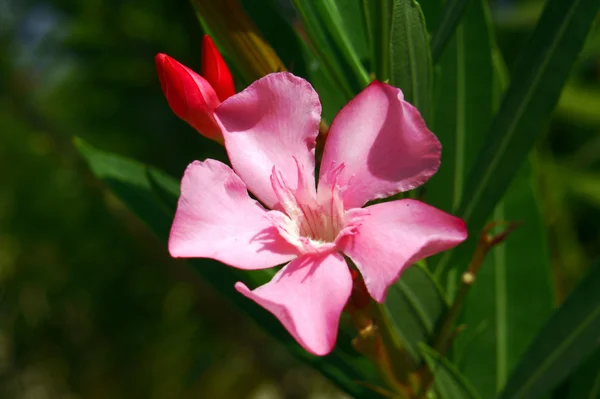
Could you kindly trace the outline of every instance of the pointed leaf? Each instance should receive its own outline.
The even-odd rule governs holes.
[[[549,117],[558,99],[562,88],[588,33],[600,6],[598,0],[577,0],[571,1],[549,0],[531,39],[518,60],[512,75],[512,81],[505,95],[480,152],[465,182],[465,187],[458,213],[466,221],[470,232],[480,231],[513,179],[542,130],[543,125]],[[436,269],[436,274],[441,274],[450,265],[465,265],[476,243],[477,234],[471,234],[469,239],[454,251],[444,254]]]
[[[457,339],[456,346],[460,360],[456,363],[484,398],[492,397],[503,388],[511,371],[552,312],[554,305],[551,282],[550,258],[543,224],[534,191],[535,184],[531,166],[528,161],[523,166],[493,216],[493,220],[506,220],[520,222],[520,226],[510,234],[504,243],[494,248],[485,260],[466,300],[460,323],[467,325],[467,329]]]
[[[523,356],[510,378],[505,388],[499,396],[500,399],[534,399],[543,395],[559,383],[573,371],[581,363],[600,347],[600,289],[600,264],[594,264],[588,273],[558,310],[554,313]]]
[[[490,31],[491,24],[485,0],[474,0],[474,4],[469,9],[448,45],[447,49],[437,67],[439,71],[435,78],[435,110],[432,128],[442,144],[442,166],[427,184],[425,190],[425,197],[428,202],[437,207],[451,213],[456,212],[460,203],[468,170],[473,164],[484,138],[484,132],[489,128],[493,111],[493,69]]]

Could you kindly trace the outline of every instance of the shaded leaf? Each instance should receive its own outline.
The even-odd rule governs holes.
[[[505,388],[498,397],[502,399],[517,399],[521,398],[534,399],[546,393],[568,376],[574,369],[599,348],[600,342],[600,285],[600,266],[596,263],[559,309],[555,312],[523,356],[510,378]]]
[[[457,29],[438,65],[438,72],[435,77],[435,109],[432,130],[438,137],[442,145],[442,165],[438,171],[425,186],[425,197],[428,202],[437,207],[451,213],[456,211],[460,203],[468,170],[473,164],[484,137],[484,132],[490,127],[493,111],[493,69],[490,31],[491,25],[486,2],[482,0],[475,0]]]
[[[419,348],[429,368],[435,376],[433,382],[435,389],[438,393],[440,398],[445,399],[475,399],[480,397],[475,390],[466,379],[450,361],[431,348],[424,344],[420,344]]]
[[[418,343],[429,343],[441,316],[448,308],[442,293],[440,289],[429,272],[424,266],[417,264],[403,272],[398,282],[391,286],[387,294],[386,307],[399,333],[403,344],[418,365],[422,362],[421,354],[418,347]]]
[[[600,348],[596,352],[573,373],[566,383],[566,387],[568,391],[568,399],[597,399],[600,395]]]
[[[440,17],[440,21],[436,28],[431,41],[431,50],[432,58],[434,65],[439,60],[444,50],[446,45],[452,36],[462,17],[468,5],[470,0],[448,0]]]
[[[390,79],[390,52],[391,48],[390,43],[391,18],[392,10],[392,0],[381,0],[377,1],[367,0],[362,0],[366,27],[369,40],[369,44],[371,63],[371,71],[375,74],[376,80],[385,81]]]

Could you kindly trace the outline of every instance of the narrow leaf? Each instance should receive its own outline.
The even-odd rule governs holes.
[[[403,91],[406,100],[418,108],[426,121],[428,120],[431,106],[431,85],[432,75],[428,36],[424,18],[417,0],[394,0],[392,16],[391,41],[391,84],[399,88]]]
[[[596,399],[600,397],[600,349],[597,349],[594,354],[575,371],[570,377],[566,384],[568,392],[568,399]]]
[[[574,369],[598,348],[600,344],[600,288],[600,265],[595,264],[563,304],[553,315],[534,341],[520,361],[499,398],[504,399],[517,399],[521,398],[534,399],[546,393],[568,376]]]
[[[346,31],[344,27],[344,23],[341,16],[336,3],[332,0],[314,1],[314,7],[323,23],[324,28],[328,30],[337,48],[341,54],[345,63],[352,71],[354,76],[354,80],[358,82],[360,90],[370,84],[370,79],[357,53],[350,36]],[[363,19],[357,19],[362,23]]]
[[[296,9],[299,17],[308,36],[313,50],[323,64],[324,67],[328,69],[329,73],[335,80],[337,87],[342,91],[348,100],[352,98],[362,88],[351,76],[351,72],[347,66],[343,61],[343,56],[337,47],[335,41],[331,36],[325,26],[313,2],[308,2],[300,0],[292,0],[292,3]]]
[[[446,45],[452,36],[461,19],[462,16],[465,11],[470,0],[448,0],[442,13],[440,21],[433,35],[431,43],[431,49],[433,62],[435,65],[440,58]]]
[[[424,344],[420,344],[419,348],[429,368],[434,376],[434,386],[441,399],[475,399],[480,397],[475,390],[466,379],[450,361],[431,348]]]
[[[511,371],[551,314],[554,306],[550,272],[550,258],[543,224],[535,195],[535,184],[530,163],[526,161],[504,198],[494,212],[493,219],[521,222],[520,226],[510,234],[505,242],[493,249],[486,259],[466,300],[460,323],[468,327],[457,339],[456,348],[460,359],[457,363],[462,371],[484,398],[493,397],[504,387]]]
[[[382,82],[390,79],[390,52],[391,48],[390,43],[391,18],[392,10],[392,0],[381,0],[377,1],[367,0],[362,0],[371,54],[371,71],[375,73],[375,77]]]
[[[387,296],[386,307],[401,337],[402,343],[413,358],[416,364],[420,364],[423,360],[418,347],[418,343],[429,343],[435,330],[437,323],[441,316],[447,309],[447,304],[440,289],[427,269],[421,265],[414,265],[403,273],[399,281],[390,288]]]
[[[599,8],[600,4],[597,0],[577,0],[571,1],[549,0],[530,41],[521,55],[512,74],[512,81],[505,95],[478,157],[468,175],[458,214],[465,219],[470,232],[479,232],[488,219],[531,149],[556,104],[562,88]],[[465,265],[475,245],[477,234],[471,234],[470,239],[456,250],[444,254],[436,270],[436,274],[442,273],[450,264],[458,266]]]
[[[484,132],[490,127],[493,111],[493,68],[490,31],[491,25],[485,0],[475,0],[458,27],[437,67],[438,71],[435,78],[435,111],[432,126],[432,130],[438,137],[442,145],[442,166],[427,184],[425,190],[426,200],[433,205],[448,212],[456,212],[461,200],[467,173],[475,160],[484,137]]]

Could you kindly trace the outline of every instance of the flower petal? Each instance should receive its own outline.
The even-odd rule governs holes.
[[[384,300],[388,287],[399,278],[402,271],[419,260],[456,246],[467,238],[467,230],[463,220],[417,200],[403,199],[374,205],[360,210],[369,212],[362,216],[362,223],[357,229],[356,234],[342,238],[338,244],[341,251],[351,258],[363,276],[366,285],[371,296],[381,304]]]
[[[174,257],[194,257],[211,258],[241,269],[260,269],[279,265],[297,257],[298,253],[296,249],[281,237],[266,215],[267,211],[256,201],[250,198],[243,182],[228,166],[220,162],[210,159],[203,162],[196,161],[189,165],[182,180],[180,196],[169,240],[169,252]]]
[[[441,146],[438,140],[427,128],[418,111],[403,99],[402,91],[389,85],[375,81],[344,106],[332,122],[326,142],[321,167],[321,179],[331,169],[343,163],[345,166],[339,179],[339,184],[348,186],[343,198],[346,209],[363,206],[367,201],[388,196],[420,186],[437,171],[440,161]]]
[[[352,287],[352,278],[346,262],[339,253],[331,253],[327,255],[317,256],[306,255],[293,261],[278,272],[270,282],[252,291],[247,288],[243,283],[238,282],[235,286],[240,293],[253,300],[276,316],[283,325],[303,348],[316,355],[326,355],[333,349],[337,336],[340,315],[350,295]]]
[[[215,113],[223,131],[227,151],[234,169],[247,185],[250,191],[266,205],[271,208],[279,202],[271,186],[270,175],[275,165],[293,189],[297,188],[300,174],[305,181],[304,185],[314,190],[314,151],[321,111],[321,106],[317,94],[308,82],[289,73],[283,72],[270,74],[255,82],[243,91],[229,98],[218,107]]]
[[[214,109],[221,103],[211,85],[202,77],[196,73],[165,54],[157,54],[155,59],[158,74],[162,89],[169,104],[174,113],[206,137],[221,143],[223,141],[220,129],[213,116]]]

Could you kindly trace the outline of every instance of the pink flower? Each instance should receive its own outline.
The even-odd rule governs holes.
[[[202,77],[193,71],[165,54],[159,53],[155,58],[157,70],[162,89],[173,112],[206,137],[221,143],[223,139],[221,131],[214,117],[214,111],[220,103],[235,93],[235,89],[230,71],[210,37],[205,34],[202,45]]]
[[[317,94],[308,82],[289,73],[274,73],[263,78],[221,104],[215,112],[233,168],[215,160],[197,161],[188,166],[182,181],[181,194],[170,237],[169,250],[173,257],[201,257],[212,258],[234,267],[246,270],[268,268],[288,262],[270,282],[252,291],[239,281],[236,289],[274,314],[306,350],[317,355],[329,354],[335,344],[340,316],[352,290],[352,277],[342,253],[352,259],[362,275],[369,293],[377,302],[383,302],[388,288],[408,266],[421,259],[453,247],[466,239],[467,232],[463,221],[419,201],[406,199],[382,203],[361,208],[368,201],[385,197],[420,186],[436,172],[439,166],[441,146],[436,137],[429,131],[417,110],[404,100],[400,89],[375,81],[342,109],[332,123],[325,146],[317,187],[315,187],[315,143],[320,119],[321,107]],[[253,193],[269,210],[250,197],[247,190]]]

